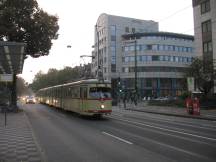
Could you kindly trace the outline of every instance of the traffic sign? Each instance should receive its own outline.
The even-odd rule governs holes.
[[[12,82],[13,80],[13,75],[11,74],[0,74],[0,82]]]

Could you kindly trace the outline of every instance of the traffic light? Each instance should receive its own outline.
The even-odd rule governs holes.
[[[120,77],[118,77],[117,82],[117,88],[119,93],[121,93],[122,92],[121,81]]]

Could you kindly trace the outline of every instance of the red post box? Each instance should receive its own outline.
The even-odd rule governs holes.
[[[186,103],[186,109],[188,114],[193,114],[193,102],[192,98],[188,97],[186,100],[185,105]]]
[[[200,106],[199,99],[195,97],[193,101],[193,114],[196,115],[200,115]]]

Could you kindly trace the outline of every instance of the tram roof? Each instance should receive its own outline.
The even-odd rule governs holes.
[[[75,85],[82,84],[110,84],[111,82],[107,80],[101,81],[100,81],[97,79],[89,79],[85,80],[82,80],[68,83],[54,86],[52,86],[40,89],[43,90],[53,88],[55,88],[63,86]]]

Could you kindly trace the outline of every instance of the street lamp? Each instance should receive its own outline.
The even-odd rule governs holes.
[[[135,65],[134,69],[135,75],[135,88],[134,86],[136,95],[137,93],[137,44],[136,35],[135,38],[135,42],[134,40],[135,46],[135,53],[134,51],[135,57]]]
[[[100,27],[102,26],[98,26],[96,23],[95,28],[95,29],[97,36],[97,49],[98,63],[97,76],[99,80],[103,80],[103,73],[102,69],[100,65],[99,50],[99,36],[98,27]]]

